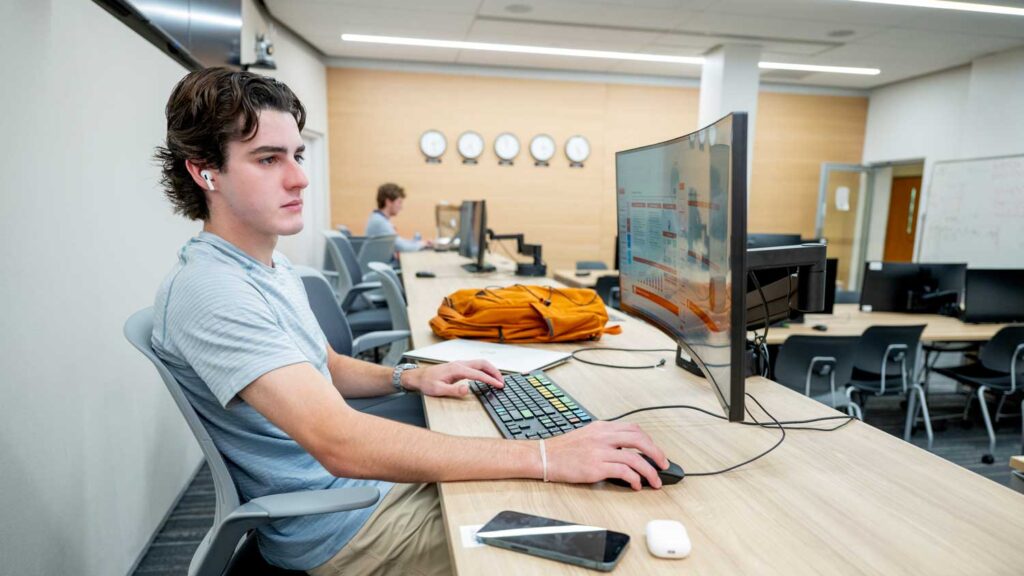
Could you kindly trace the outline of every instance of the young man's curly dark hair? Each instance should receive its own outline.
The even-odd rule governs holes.
[[[228,142],[252,139],[258,130],[260,112],[267,109],[290,113],[295,118],[300,132],[304,126],[306,115],[304,107],[292,91],[281,81],[251,73],[223,68],[208,68],[187,74],[174,88],[166,106],[167,132],[165,145],[157,147],[155,155],[162,165],[161,183],[176,212],[192,220],[208,220],[209,212],[204,189],[197,184],[187,170],[185,161],[190,160],[197,165],[224,171],[227,163],[226,152]]]

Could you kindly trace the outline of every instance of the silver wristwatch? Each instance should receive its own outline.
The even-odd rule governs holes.
[[[405,390],[401,384],[401,376],[404,371],[418,368],[418,365],[413,363],[403,363],[395,366],[392,376],[392,384],[396,392],[404,392]]]

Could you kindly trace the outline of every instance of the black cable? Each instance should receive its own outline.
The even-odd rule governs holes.
[[[687,476],[708,476],[720,474],[731,471],[762,458],[777,448],[785,439],[787,430],[802,430],[828,432],[834,431],[848,424],[856,418],[849,416],[832,416],[792,421],[779,421],[767,411],[759,401],[749,393],[744,393],[772,420],[773,424],[765,423],[758,421],[749,410],[744,410],[755,422],[739,422],[744,425],[778,429],[782,434],[778,441],[771,447],[763,452],[747,460],[721,470],[709,472],[686,473]],[[632,410],[611,418],[605,419],[605,421],[614,421],[636,413],[664,409],[687,409],[699,412],[721,420],[728,420],[725,416],[691,405],[663,405]],[[807,424],[838,419],[843,419],[842,423],[831,428],[822,428],[791,426],[785,426],[789,424]]]
[[[582,363],[596,366],[620,369],[651,369],[663,366],[667,363],[666,359],[661,358],[658,363],[653,365],[631,366],[627,366],[603,363],[587,360],[578,356],[579,353],[590,351],[609,351],[632,352],[676,352],[676,349],[635,349],[599,347],[601,348],[581,348],[571,352],[571,357],[576,360]]]

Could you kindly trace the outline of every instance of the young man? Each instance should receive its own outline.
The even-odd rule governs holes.
[[[435,486],[431,482],[515,478],[587,483],[617,476],[639,489],[641,475],[660,487],[656,471],[629,448],[641,450],[665,468],[666,457],[636,425],[598,422],[546,442],[547,467],[542,463],[540,442],[453,437],[379,418],[352,409],[344,399],[389,394],[399,388],[434,396],[465,396],[467,378],[501,387],[500,373],[486,361],[447,364],[401,371],[340,356],[330,348],[311,311],[301,283],[287,259],[274,251],[278,237],[302,230],[302,191],[309,184],[302,169],[304,108],[285,84],[245,72],[208,68],[185,76],[167,102],[167,145],[158,149],[165,192],[179,214],[203,222],[203,231],[180,250],[179,261],[159,289],[154,308],[153,347],[173,371],[221,451],[243,499],[296,490],[366,485],[378,486],[384,496],[375,507],[351,512],[280,520],[258,532],[263,557],[275,565],[317,574],[447,574],[451,570]]]
[[[378,208],[371,213],[368,219],[365,232],[366,236],[397,235],[396,229],[390,219],[398,215],[403,207],[405,193],[403,188],[393,183],[386,183],[379,186],[376,199]],[[395,250],[399,252],[408,252],[421,250],[432,245],[430,241],[416,239],[410,240],[399,236],[396,240]]]

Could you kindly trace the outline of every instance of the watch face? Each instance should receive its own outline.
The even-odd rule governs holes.
[[[532,157],[539,162],[547,162],[554,156],[556,147],[553,138],[545,134],[534,136],[530,144],[530,152]]]
[[[501,159],[507,161],[513,160],[520,153],[520,144],[517,138],[513,134],[505,132],[501,134],[496,138],[494,146],[496,155]]]
[[[461,156],[468,159],[477,159],[482,154],[484,147],[484,141],[481,135],[472,131],[466,131],[459,138],[457,147]]]
[[[570,161],[578,163],[582,163],[589,157],[590,151],[589,141],[582,136],[577,135],[570,138],[567,142],[565,152]]]
[[[446,140],[443,134],[436,130],[429,130],[424,132],[420,139],[420,148],[423,154],[429,158],[438,158],[443,155],[446,150],[447,144]]]

